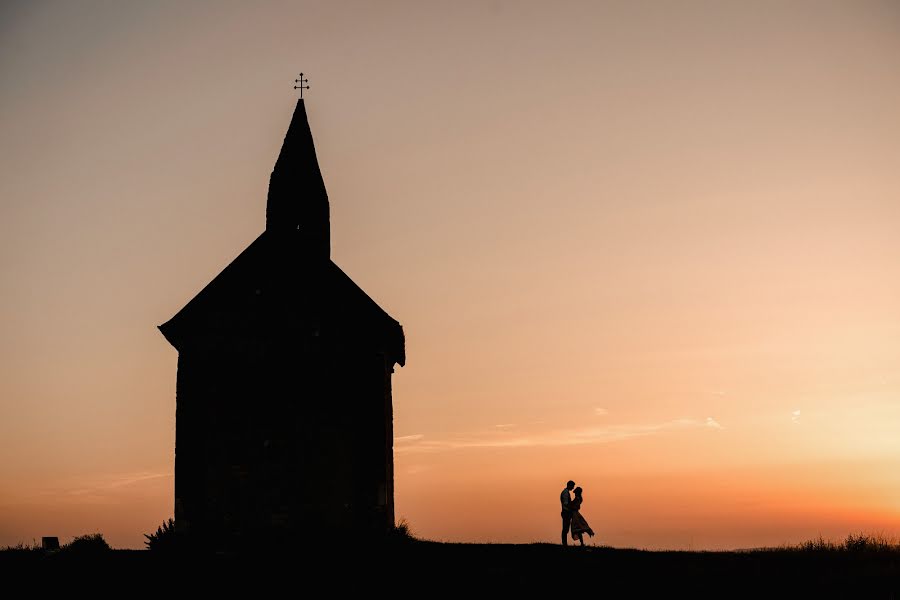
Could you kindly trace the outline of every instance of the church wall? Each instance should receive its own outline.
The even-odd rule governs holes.
[[[383,529],[393,524],[392,429],[390,374],[383,355],[377,353],[315,352],[290,344],[245,342],[218,342],[181,349],[179,358],[176,419],[176,528],[196,534],[215,545],[226,545],[261,537],[270,539],[311,534],[334,535]]]

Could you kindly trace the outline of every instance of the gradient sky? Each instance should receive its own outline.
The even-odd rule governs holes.
[[[585,488],[584,512],[602,544],[656,548],[726,548],[771,545],[862,530],[900,535],[900,9],[895,2],[135,2],[3,2],[0,14],[0,544],[99,531],[115,546],[135,547],[172,512],[176,352],[156,330],[264,230],[267,182],[296,102],[291,80],[302,69],[311,79],[307,108],[330,198],[333,259],[406,329],[408,364],[394,375],[397,512],[421,538],[521,542],[558,539],[558,492],[570,477]]]

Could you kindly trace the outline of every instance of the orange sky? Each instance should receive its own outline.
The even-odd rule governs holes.
[[[300,69],[311,77],[307,108],[331,202],[332,256],[407,332],[408,365],[394,375],[397,511],[421,537],[448,540],[557,540],[558,492],[569,477],[585,487],[584,514],[599,534],[594,543],[655,548],[720,548],[770,545],[864,530],[900,534],[900,14],[893,2],[544,2],[497,2],[186,3],[5,3],[0,10],[0,411],[0,544],[100,531],[116,546],[136,547],[172,510],[176,353],[156,330],[264,229],[267,182],[296,100],[290,83]]]

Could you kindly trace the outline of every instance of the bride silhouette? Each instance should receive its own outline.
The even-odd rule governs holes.
[[[583,534],[587,533],[590,537],[594,537],[594,533],[586,520],[580,512],[580,510],[583,500],[582,493],[583,491],[581,487],[576,487],[574,491],[575,496],[571,504],[572,515],[571,524],[571,533],[573,540],[578,540],[583,547],[584,545]]]

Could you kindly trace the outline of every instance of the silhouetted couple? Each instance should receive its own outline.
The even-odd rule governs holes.
[[[593,538],[594,533],[587,522],[585,518],[581,515],[580,510],[583,500],[581,487],[576,487],[575,482],[570,480],[560,495],[562,524],[562,533],[561,540],[563,545],[567,545],[567,537],[570,531],[573,539],[579,541],[582,546],[584,546],[583,535],[586,533]],[[575,498],[571,497],[570,492],[574,489]]]

